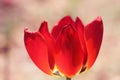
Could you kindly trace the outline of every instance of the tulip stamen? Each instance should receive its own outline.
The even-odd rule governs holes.
[[[71,80],[71,78],[66,77],[66,80]]]
[[[87,67],[85,66],[83,66],[80,72],[80,73],[85,72],[85,71]]]
[[[59,76],[61,76],[59,72],[60,71],[54,71],[53,74]]]

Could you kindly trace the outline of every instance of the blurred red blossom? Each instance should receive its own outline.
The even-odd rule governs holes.
[[[102,40],[103,34],[103,23],[101,17],[98,17],[90,23],[86,25],[83,25],[82,21],[81,21],[78,16],[74,22],[70,16],[66,16],[60,20],[57,25],[54,26],[51,33],[49,32],[47,22],[45,21],[42,23],[38,31],[34,32],[29,32],[28,29],[25,29],[24,32],[24,38],[25,46],[29,55],[35,64],[44,72],[50,75],[63,75],[70,78],[74,76],[79,73],[89,70],[94,63],[98,55]]]
[[[14,5],[14,0],[0,0],[0,5],[3,7],[13,7]]]

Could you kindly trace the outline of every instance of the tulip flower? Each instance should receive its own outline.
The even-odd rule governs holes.
[[[91,68],[95,61],[98,55],[100,48],[102,40],[103,34],[103,23],[101,17],[98,17],[87,25],[83,25],[82,21],[81,21],[78,16],[74,22],[70,16],[66,16],[60,20],[53,28],[51,32],[49,32],[47,22],[45,21],[42,22],[40,27],[38,31],[34,32],[29,32],[28,29],[25,29],[24,32],[24,40],[25,46],[30,57],[35,64],[40,69],[45,73],[50,75],[54,75],[65,76],[67,80],[71,80],[72,77],[83,72],[87,71]]]

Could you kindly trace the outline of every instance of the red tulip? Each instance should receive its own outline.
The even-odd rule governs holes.
[[[58,22],[58,24],[54,26],[51,33],[48,30],[48,26],[46,21],[43,22],[40,27],[39,31],[34,32],[30,32],[26,29],[25,28],[24,34],[24,38],[25,46],[29,55],[35,64],[44,72],[50,75],[63,75],[70,78],[76,75],[77,74],[87,70],[91,68],[91,67],[94,63],[98,55],[99,50],[101,45],[103,33],[103,25],[101,17],[98,17],[93,21],[85,26],[83,24],[79,18],[77,17],[75,21],[72,20],[70,16],[66,16]]]

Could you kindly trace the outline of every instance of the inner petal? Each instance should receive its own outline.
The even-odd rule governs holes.
[[[83,51],[81,47],[81,46],[78,34],[77,32],[72,25],[68,25],[64,27],[61,31],[57,39],[58,54],[57,52],[56,57],[56,64],[59,70],[67,76],[69,77],[73,76],[79,71],[82,66],[84,56]]]

